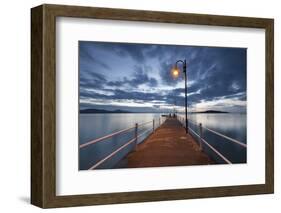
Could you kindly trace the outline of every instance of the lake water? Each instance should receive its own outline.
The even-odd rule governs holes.
[[[189,126],[199,135],[199,126],[194,124],[195,123],[197,124],[202,123],[202,126],[216,131],[222,134],[237,140],[245,144],[247,143],[247,123],[246,114],[232,113],[223,113],[219,114],[209,113],[196,113],[188,115],[190,120],[194,122],[194,123],[189,122]],[[247,153],[247,149],[234,143],[211,132],[203,128],[202,129],[203,138],[211,145],[221,153],[229,160],[233,163],[246,163]],[[217,163],[225,163],[222,159],[215,154],[210,148],[203,143],[203,150]],[[194,134],[194,138],[199,139]]]
[[[127,128],[134,127],[137,122],[139,124],[155,120],[155,127],[159,126],[159,118],[164,120],[161,116],[161,114],[155,113],[110,113],[104,114],[80,114],[79,137],[79,143],[82,144],[89,141],[112,133]],[[133,138],[135,133],[134,129],[127,132],[117,135],[113,137],[94,144],[84,148],[80,149],[79,156],[79,166],[80,170],[88,169],[97,162],[105,157]],[[97,168],[112,168],[119,167],[124,165],[119,165],[121,159],[129,153],[133,148],[133,143],[127,147],[111,158]],[[152,122],[143,126],[138,129],[139,134],[152,128]],[[138,139],[138,143],[140,143],[153,131],[151,130]]]
[[[138,124],[155,120],[155,127],[159,126],[159,119],[164,120],[159,113],[109,113],[107,114],[80,114],[79,121],[79,143],[82,144],[95,139],[129,127],[134,127],[136,122]],[[228,113],[226,114],[189,114],[189,119],[197,123],[202,123],[202,125],[226,135],[242,142],[246,144],[246,114],[236,114]],[[84,170],[89,168],[102,159],[132,139],[135,133],[133,129],[127,132],[117,135],[113,137],[80,149],[79,154],[79,169]],[[203,138],[207,141],[225,156],[233,163],[246,163],[246,149],[230,142],[208,131],[203,129]],[[131,144],[103,163],[98,167],[99,169],[112,168],[126,167],[125,162],[121,160],[132,150],[134,145]],[[138,139],[138,143],[141,143],[152,131],[152,122],[138,129],[140,135],[144,131],[148,130],[143,136]],[[204,146],[204,150],[212,159],[218,163],[223,163],[223,161],[211,151],[208,147]],[[191,123],[189,123],[191,128],[198,132],[199,130],[198,126]]]

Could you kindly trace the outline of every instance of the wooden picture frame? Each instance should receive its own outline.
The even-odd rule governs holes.
[[[210,15],[147,11],[119,9],[99,8],[74,6],[52,5],[42,5],[31,9],[31,126],[31,204],[44,208],[107,204],[170,200],[226,196],[247,195],[273,193],[274,189],[274,72],[274,23],[273,19],[256,18]],[[266,119],[265,123],[266,127],[266,153],[265,184],[200,188],[132,192],[112,193],[60,196],[56,196],[56,66],[56,17],[88,18],[118,20],[185,24],[238,27],[257,28],[265,29],[266,39]]]

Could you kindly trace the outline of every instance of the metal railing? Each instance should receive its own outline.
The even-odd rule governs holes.
[[[206,127],[201,124],[203,123],[197,123],[189,119],[188,118],[188,122],[192,123],[193,125],[198,126],[199,130],[199,134],[190,127],[190,125],[189,124],[188,128],[194,135],[198,137],[199,141],[200,150],[202,150],[202,145],[203,143],[206,145],[217,155],[225,162],[229,164],[231,164],[233,163],[220,152],[215,148],[208,142],[203,138],[203,129],[204,129],[227,140],[242,147],[246,149],[247,147],[247,145],[246,144],[242,142],[225,135],[216,131]],[[177,118],[181,123],[185,128],[185,118],[182,116],[178,115]]]
[[[158,125],[156,128],[156,119],[146,122],[140,124],[136,123],[135,126],[131,127],[121,130],[117,131],[99,138],[89,141],[80,145],[79,144],[79,149],[81,149],[113,137],[119,135],[123,133],[129,132],[129,131],[134,129],[134,137],[130,140],[118,148],[102,159],[97,162],[88,169],[89,170],[95,169],[106,161],[111,158],[126,147],[133,143],[134,143],[134,150],[135,150],[138,143],[138,138],[142,137],[142,136],[151,131],[153,132],[163,123],[162,118],[163,117],[159,117],[158,121]],[[152,123],[152,127],[148,129],[141,132],[140,134],[139,130],[141,129],[139,128]],[[147,137],[149,136],[148,134]]]

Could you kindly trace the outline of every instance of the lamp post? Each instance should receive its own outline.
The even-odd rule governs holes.
[[[173,70],[172,69],[172,73],[173,77],[177,78],[178,77],[180,72],[178,68],[178,63],[182,63],[183,67],[183,71],[185,80],[185,119],[186,133],[188,133],[188,127],[187,110],[187,74],[186,70],[187,66],[186,64],[186,60],[178,60],[175,64],[175,66]]]

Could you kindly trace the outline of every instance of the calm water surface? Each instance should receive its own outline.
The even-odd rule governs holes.
[[[137,122],[139,124],[150,121],[155,120],[155,127],[159,126],[159,119],[162,114],[154,113],[107,113],[105,114],[80,114],[79,137],[79,143],[82,144],[89,141],[112,133],[117,131],[131,127],[134,127]],[[97,162],[102,159],[115,150],[130,140],[134,137],[134,128],[132,130],[94,144],[84,148],[80,149],[79,156],[79,166],[80,170],[88,169]],[[133,144],[131,144],[125,148],[113,157],[98,167],[99,168],[112,168],[119,167],[125,165],[120,165],[120,160],[126,156],[133,148]],[[138,129],[139,133],[140,134],[148,129],[152,129],[152,122]],[[138,139],[138,144],[142,142],[152,131],[148,131],[148,132]],[[164,120],[163,118],[160,119]]]
[[[133,127],[136,123],[140,123],[155,120],[155,126],[159,126],[159,119],[162,114],[154,113],[110,113],[108,114],[80,114],[79,123],[79,143],[82,144],[89,141],[112,133],[126,128]],[[202,123],[202,125],[226,135],[242,142],[246,144],[246,114],[236,114],[228,113],[226,114],[189,114],[189,118],[196,123]],[[79,167],[81,171],[89,168],[97,162],[130,140],[134,137],[134,130],[113,137],[81,149],[79,153]],[[203,129],[203,138],[207,141],[234,163],[246,163],[246,149],[230,142],[208,131]],[[110,159],[99,166],[98,168],[112,168],[127,167],[122,160],[133,148],[133,145],[131,144]],[[204,146],[204,151],[217,163],[223,163],[223,161],[211,151],[208,147]],[[144,131],[152,128],[152,122],[138,129],[140,134]],[[149,131],[140,138],[137,143],[141,143],[151,131]],[[199,130],[198,126],[190,123],[190,127],[195,131],[198,132]]]
[[[189,114],[189,119],[193,121],[198,124],[202,122],[202,126],[216,131],[222,134],[237,140],[245,144],[247,143],[247,125],[246,114],[232,113],[213,114],[203,113]],[[221,153],[229,160],[233,163],[246,163],[246,159],[247,155],[246,149],[203,128],[203,138]],[[203,150],[217,163],[224,163],[224,161],[205,145]],[[190,122],[189,124],[192,129],[199,134],[199,126]],[[193,137],[197,138],[196,136]]]

